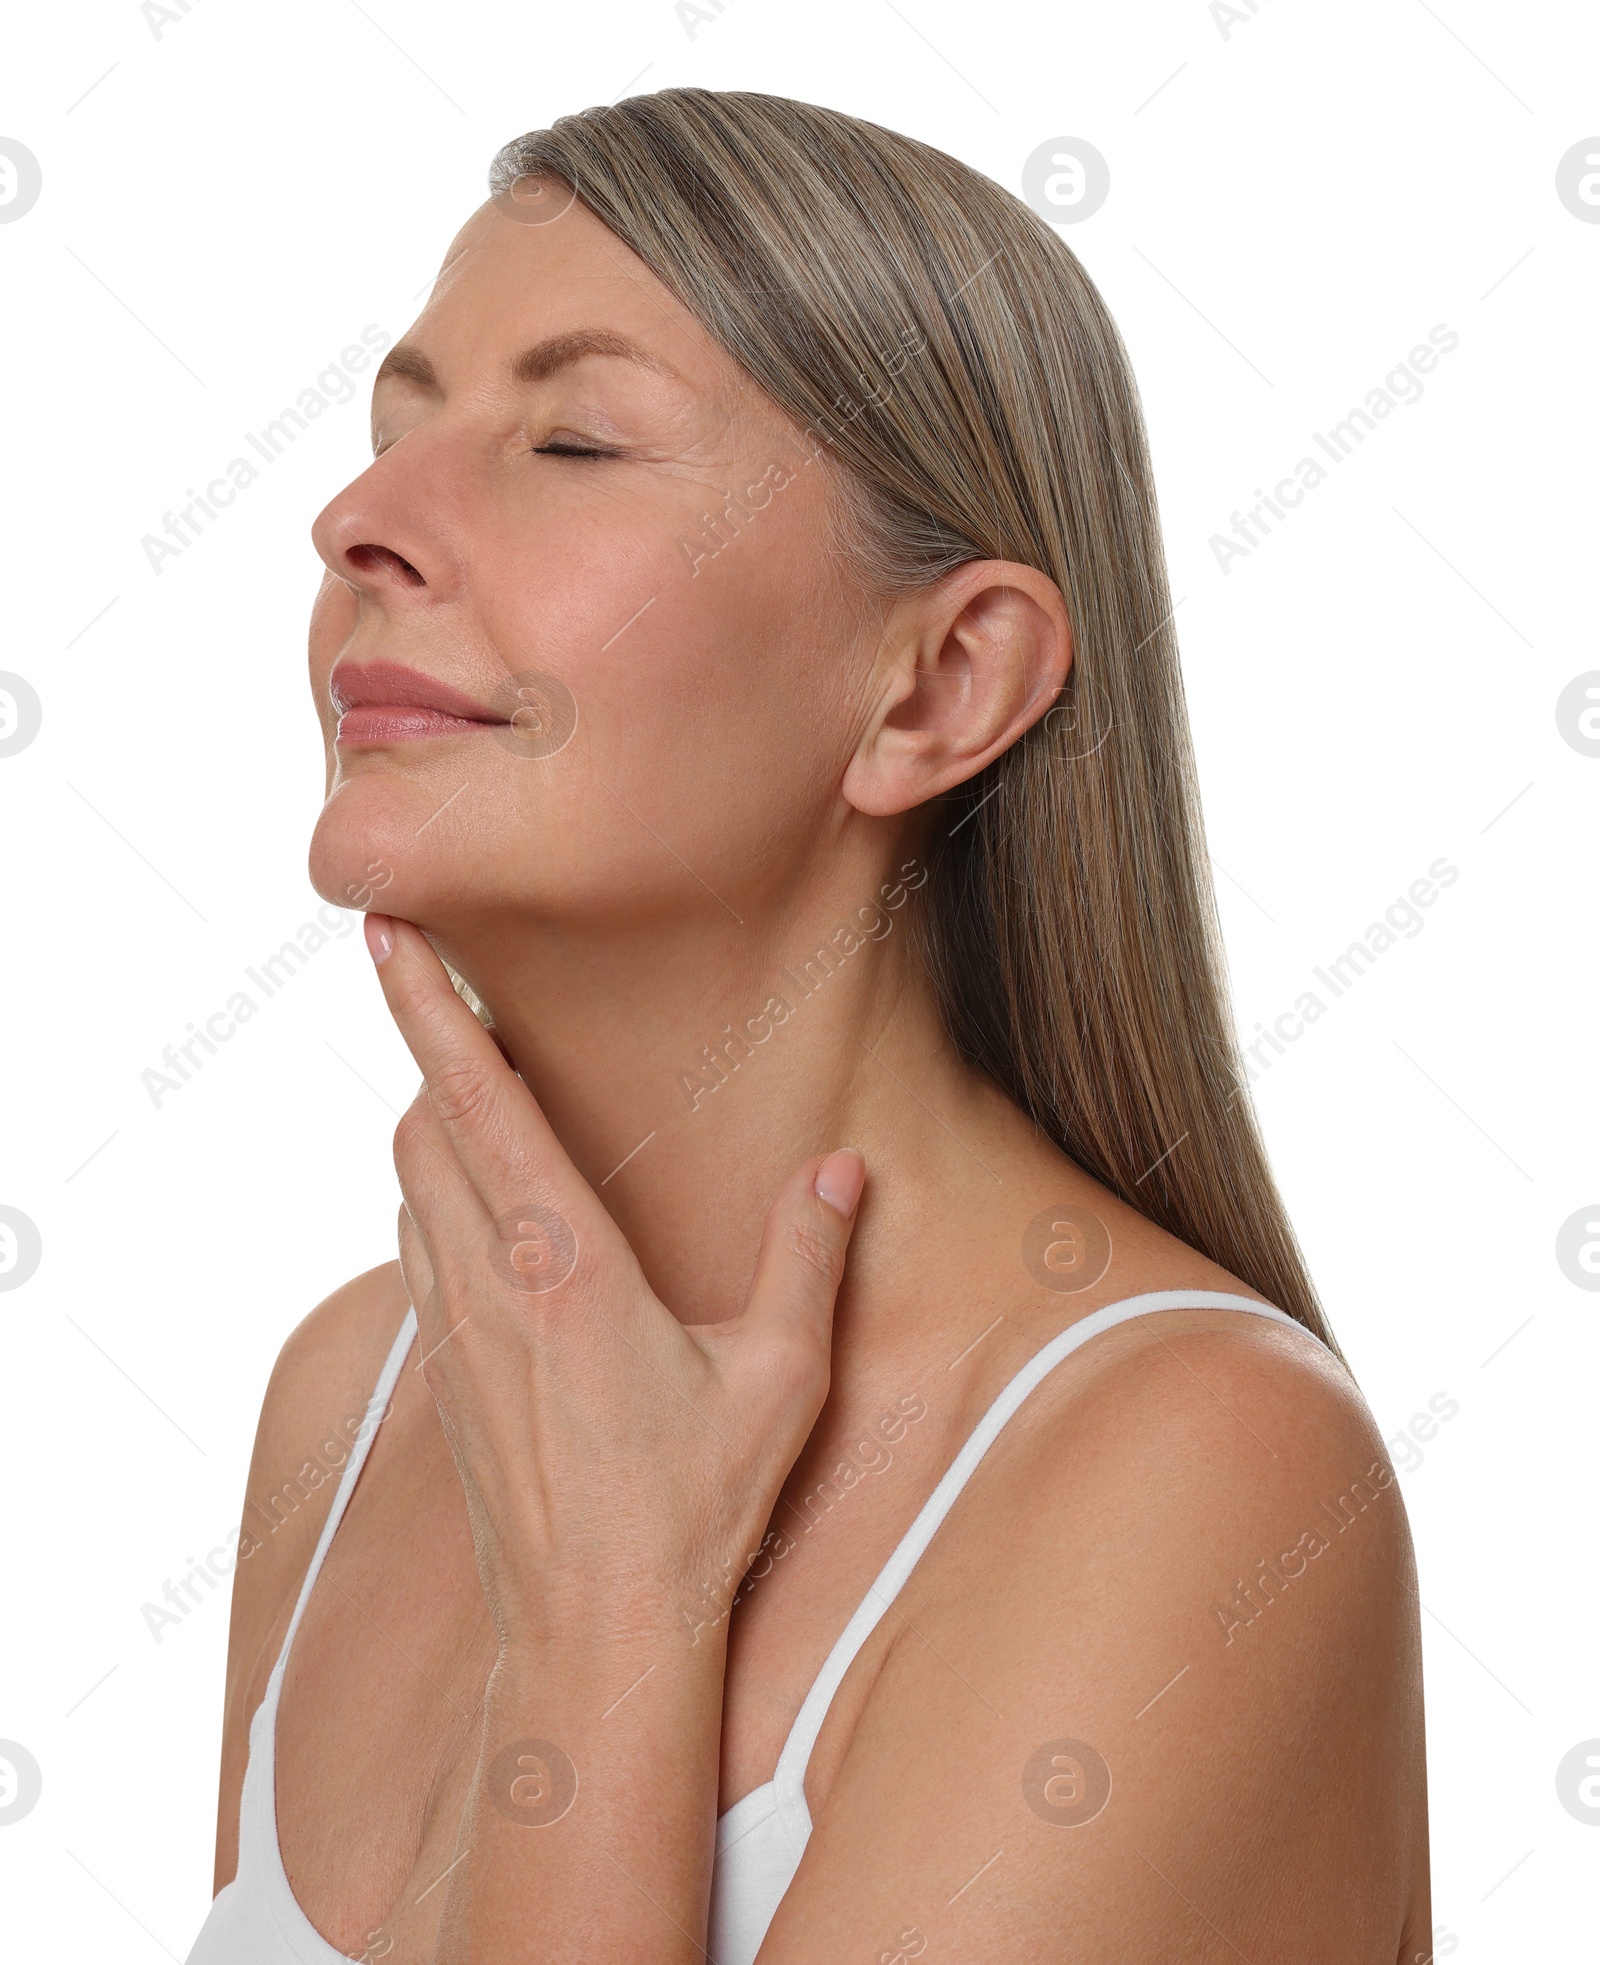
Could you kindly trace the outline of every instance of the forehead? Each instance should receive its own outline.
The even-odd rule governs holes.
[[[425,349],[448,387],[448,369],[481,384],[497,371],[513,382],[516,359],[533,346],[580,331],[598,329],[635,345],[653,366],[610,360],[603,366],[651,377],[660,389],[760,416],[763,412],[782,420],[777,407],[626,243],[575,199],[543,222],[520,222],[494,200],[479,208],[453,241],[427,303],[404,340]],[[543,379],[537,366],[521,380]]]

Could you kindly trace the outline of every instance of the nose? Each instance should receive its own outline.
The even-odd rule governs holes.
[[[441,522],[439,503],[419,499],[414,459],[408,469],[398,455],[406,446],[395,446],[343,490],[321,512],[312,525],[312,542],[325,565],[342,583],[379,604],[447,598],[455,586],[456,558]]]
[[[346,547],[343,558],[353,573],[367,575],[373,583],[414,588],[427,584],[424,576],[412,563],[390,548],[379,544],[368,542]]]

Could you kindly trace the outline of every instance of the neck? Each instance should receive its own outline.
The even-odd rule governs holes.
[[[440,950],[486,1004],[504,1046],[571,1157],[623,1231],[658,1296],[685,1323],[720,1322],[742,1309],[767,1211],[783,1179],[805,1157],[850,1144],[865,1154],[869,1182],[852,1245],[835,1344],[863,1303],[884,1335],[925,1320],[931,1250],[951,1194],[1000,1195],[1003,1160],[1032,1145],[1029,1123],[962,1059],[949,1039],[914,944],[915,915],[925,903],[925,865],[902,857],[889,872],[834,866],[763,908],[742,895],[738,911],[720,902],[600,933],[521,919],[435,932]]]

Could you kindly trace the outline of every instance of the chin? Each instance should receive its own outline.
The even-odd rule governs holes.
[[[431,905],[446,895],[461,896],[460,868],[440,864],[441,849],[449,847],[448,837],[430,841],[418,837],[433,805],[419,788],[370,779],[347,782],[336,789],[320,813],[310,844],[308,870],[313,890],[334,905],[363,912],[389,913],[420,922],[432,912]]]

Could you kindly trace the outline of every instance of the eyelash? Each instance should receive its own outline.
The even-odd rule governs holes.
[[[531,454],[551,455],[581,459],[609,459],[621,454],[616,450],[604,448],[592,448],[569,444],[552,443],[544,446],[533,447]],[[374,462],[384,454],[393,444],[385,444],[374,451]]]

